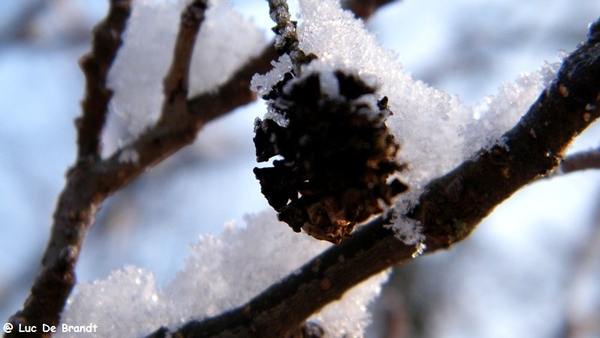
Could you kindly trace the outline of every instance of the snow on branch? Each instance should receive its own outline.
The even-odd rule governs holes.
[[[169,56],[164,42],[175,41],[175,19],[188,1],[176,1],[168,5],[157,2],[135,2],[132,10],[126,0],[112,0],[108,15],[95,30],[92,52],[80,61],[87,80],[86,96],[82,104],[83,114],[77,121],[78,139],[78,160],[67,176],[67,184],[60,196],[55,212],[51,235],[43,260],[43,267],[22,310],[10,318],[12,324],[42,325],[58,323],[64,303],[75,283],[74,269],[84,237],[104,199],[124,186],[147,169],[194,140],[199,129],[207,122],[255,99],[255,95],[249,88],[248,84],[253,74],[266,72],[277,55],[272,47],[265,47],[259,32],[220,1],[211,1],[206,22],[212,29],[200,31],[194,58],[190,65],[192,76],[187,76],[187,65],[180,69],[175,66],[169,78],[183,80],[167,82],[167,99],[189,78],[189,91],[186,105],[187,114],[175,114],[154,125],[160,105],[160,79],[167,71]],[[138,136],[132,142],[116,150],[105,147],[102,151],[107,158],[100,158],[100,143],[108,111],[111,116],[131,117],[132,133]],[[200,20],[197,10],[205,6],[199,0],[200,8],[191,7],[187,17],[194,27]],[[191,49],[174,47],[181,60],[189,59]],[[185,46],[193,45],[193,30],[182,33]],[[245,37],[233,45],[230,40]],[[124,25],[131,13],[126,32]],[[173,124],[174,115],[179,122]],[[178,69],[185,74],[175,74]]]
[[[171,65],[178,33],[179,20],[188,0],[175,0],[173,1],[141,1],[134,3],[132,15],[119,56],[109,73],[108,82],[114,93],[109,109],[113,118],[124,123],[129,133],[129,139],[133,139],[155,124],[161,114],[164,94],[163,81]],[[227,85],[235,74],[241,70],[243,63],[251,63],[260,65],[263,61],[267,66],[272,59],[250,61],[260,56],[269,55],[264,53],[266,45],[263,34],[250,22],[237,13],[223,0],[211,0],[204,16],[203,27],[198,33],[189,66],[189,77],[188,100],[201,95],[210,95],[216,88]],[[103,151],[103,156],[110,156],[116,149],[108,148]],[[205,113],[196,107],[195,114],[199,115]],[[251,102],[255,97],[251,97],[246,101],[237,105]],[[209,106],[204,106],[205,111],[213,109]],[[108,140],[115,144],[120,142]]]
[[[8,320],[14,325],[57,325],[66,301],[76,281],[74,270],[86,232],[93,222],[97,211],[104,200],[150,167],[193,141],[198,131],[206,122],[254,99],[253,95],[246,94],[234,101],[225,96],[233,91],[240,91],[241,81],[246,83],[244,92],[250,92],[247,85],[253,73],[243,67],[224,75],[234,74],[228,81],[223,81],[221,69],[213,66],[211,70],[219,72],[219,77],[211,81],[223,82],[217,91],[199,98],[187,99],[188,94],[184,84],[189,75],[178,73],[189,69],[184,61],[184,69],[174,66],[167,88],[169,94],[176,92],[179,112],[175,114],[165,114],[165,118],[145,130],[132,142],[117,150],[107,158],[101,159],[99,146],[106,113],[106,108],[112,92],[108,87],[115,89],[118,96],[122,87],[111,85],[110,74],[114,74],[113,60],[122,65],[121,38],[129,12],[129,2],[113,0],[107,17],[95,31],[93,51],[82,62],[82,68],[88,81],[87,92],[83,105],[83,116],[77,121],[79,150],[77,163],[67,172],[67,183],[59,198],[53,218],[51,234],[42,262],[42,268],[22,309]],[[205,1],[196,1],[186,10],[181,27],[180,44],[175,47],[176,64],[191,58],[195,37],[205,6]],[[139,23],[139,10],[144,8],[144,3],[135,3],[125,36],[131,36],[131,23]],[[123,76],[141,76],[135,70],[135,66],[142,58],[129,58],[129,68],[121,69]],[[145,101],[147,97],[142,88],[134,86],[130,89],[140,90],[131,97]],[[259,60],[254,63],[260,69],[268,66],[268,60]],[[216,14],[228,18],[227,9],[222,7]],[[221,40],[223,36],[217,37],[205,36],[205,40]],[[239,55],[234,58],[237,63],[228,67],[238,67]],[[272,56],[269,50],[261,57],[266,58]],[[161,20],[166,23],[174,23],[169,20]],[[200,114],[205,109],[209,114]],[[119,58],[114,59],[119,50]]]
[[[324,306],[340,298],[361,282],[424,251],[428,253],[445,248],[465,238],[494,207],[520,188],[556,167],[565,148],[576,135],[598,118],[598,111],[585,111],[585,106],[598,104],[600,90],[598,33],[592,28],[588,41],[566,59],[557,75],[553,66],[518,80],[517,85],[503,84],[499,94],[489,99],[478,120],[473,119],[474,111],[464,106],[455,98],[413,80],[401,71],[389,54],[381,50],[353,19],[329,1],[307,1],[303,2],[303,21],[299,26],[300,45],[329,63],[374,79],[382,93],[389,93],[389,105],[395,113],[386,122],[403,145],[400,157],[411,165],[401,175],[411,186],[410,195],[399,199],[391,211],[358,228],[351,237],[332,247],[298,268],[315,243],[293,245],[286,241],[306,241],[308,237],[296,236],[276,223],[272,214],[263,215],[243,232],[226,232],[222,237],[203,241],[185,271],[164,291],[157,291],[145,272],[131,271],[109,289],[101,282],[88,286],[73,301],[72,321],[85,321],[85,317],[113,311],[119,306],[96,309],[91,296],[99,287],[111,294],[132,279],[146,281],[148,293],[137,299],[139,308],[152,308],[153,323],[167,327],[155,331],[155,336],[177,335],[198,336],[280,337],[297,330],[314,313],[321,311],[315,320],[329,332],[340,334],[360,334],[366,316],[334,311],[341,318],[336,329],[329,327],[336,317],[324,317]],[[374,295],[382,278],[368,284],[358,303],[362,306]],[[272,81],[281,81],[281,74],[272,73],[260,84],[266,87]],[[275,72],[289,72],[282,57]],[[201,284],[197,281],[207,274],[216,278]],[[151,332],[147,326],[139,326],[137,334]],[[233,284],[236,280],[244,280],[244,288]],[[275,260],[295,263],[277,266]],[[135,322],[145,322],[147,316],[141,315]],[[243,250],[251,243],[258,244],[248,251]],[[110,314],[105,321],[113,323],[115,317]],[[284,270],[289,274],[279,281]],[[200,297],[188,297],[196,291]],[[534,94],[542,93],[536,102]]]
[[[277,25],[274,30],[278,35],[274,42],[282,56],[274,69],[264,76],[254,76],[252,85],[268,103],[268,113],[264,120],[256,119],[254,140],[258,162],[266,162],[276,156],[283,157],[273,161],[273,167],[255,168],[254,172],[261,185],[261,191],[278,214],[278,219],[286,223],[296,232],[303,231],[316,238],[338,243],[350,235],[356,225],[382,213],[385,206],[391,206],[393,197],[409,189],[398,178],[389,178],[405,167],[396,158],[400,146],[384,122],[392,113],[388,107],[388,97],[376,94],[377,84],[369,74],[361,74],[356,70],[360,65],[341,64],[320,59],[327,51],[317,54],[300,49],[295,23],[291,23],[286,1],[270,1],[271,16]],[[342,33],[354,37],[365,33],[361,26],[349,25],[349,29],[343,26],[345,22],[356,22],[330,0],[325,8],[317,8],[314,12],[342,27]],[[318,21],[309,14],[301,26],[319,26]],[[317,32],[315,38],[330,41],[330,32]],[[309,7],[318,4],[307,1],[300,4]],[[328,50],[338,54],[338,47],[334,45]]]
[[[395,199],[390,209],[356,230],[351,237],[334,246],[292,233],[269,213],[250,219],[245,230],[228,229],[220,237],[206,237],[194,249],[186,269],[168,286],[158,291],[150,272],[130,267],[114,273],[107,280],[80,285],[62,319],[66,323],[96,322],[115,331],[96,333],[100,336],[139,336],[155,331],[154,335],[278,337],[297,332],[309,317],[331,335],[360,335],[369,319],[364,306],[377,294],[389,268],[423,253],[444,249],[466,237],[493,208],[520,188],[556,168],[569,142],[599,117],[600,96],[600,22],[591,26],[589,39],[565,60],[558,74],[552,65],[520,79],[516,85],[502,85],[500,92],[477,111],[481,117],[474,119],[475,110],[465,106],[456,98],[409,78],[389,53],[381,49],[352,14],[341,10],[338,2],[330,0],[303,0],[298,34],[299,50],[319,56],[318,62],[304,67],[306,79],[318,72],[320,81],[333,83],[334,68],[359,77],[372,91],[362,105],[395,112],[385,123],[403,148],[393,159],[409,166],[396,176],[410,186],[410,192]],[[171,11],[181,12],[185,2],[176,0],[174,7],[142,3],[134,9],[123,46],[108,78],[115,91],[111,113],[133,114],[135,140],[89,166],[77,165],[68,172],[67,185],[59,199],[43,269],[23,310],[11,318],[12,324],[57,325],[63,305],[76,280],[73,271],[84,237],[102,201],[150,167],[193,141],[199,129],[208,121],[256,98],[247,86],[254,72],[265,73],[276,55],[274,48],[248,50],[234,57],[219,48],[232,43],[219,34],[234,31],[228,24],[215,38],[202,28],[192,54],[198,55],[198,44],[211,51],[208,63],[189,62],[196,23],[200,25],[202,8],[188,8],[193,30],[182,24],[174,58],[183,62],[173,66],[165,81],[164,98],[160,94],[160,80],[168,71],[170,57],[145,48],[172,49],[145,41],[175,41],[173,28],[153,30],[152,24],[173,25]],[[276,65],[274,73],[255,79],[254,88],[269,91],[292,69],[291,60],[284,55]],[[215,0],[207,11],[203,27],[220,28],[219,19],[239,23]],[[97,141],[103,126],[94,122],[84,155],[97,156]],[[323,96],[343,92],[338,83],[324,88]],[[195,74],[195,65],[212,65],[222,61],[228,67],[200,67]],[[135,68],[147,61],[153,66],[147,73]],[[157,56],[159,60],[146,60],[145,55]],[[258,40],[246,39],[262,48]],[[375,275],[368,283],[355,286]],[[239,66],[240,60],[249,60],[247,64]],[[246,24],[234,26],[243,31]]]
[[[419,244],[408,245],[397,239],[394,230],[387,226],[396,218],[411,218],[421,223],[428,253],[447,248],[463,239],[500,203],[522,187],[548,173],[559,164],[562,155],[570,142],[588,126],[600,117],[600,111],[586,112],[586,105],[600,103],[600,31],[600,21],[595,22],[585,43],[564,60],[555,80],[541,94],[515,126],[503,134],[503,144],[483,148],[472,157],[426,186],[414,207],[403,215],[380,216],[355,232],[352,237],[329,249],[260,294],[246,304],[212,318],[190,322],[176,332],[191,337],[200,337],[206,334],[214,336],[256,337],[260,336],[279,337],[293,331],[313,313],[329,302],[339,298],[350,288],[371,276],[412,258]]]

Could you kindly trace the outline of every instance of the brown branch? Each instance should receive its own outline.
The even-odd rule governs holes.
[[[310,62],[314,57],[314,55],[307,56],[299,47],[299,41],[296,29],[296,22],[291,20],[291,16],[289,10],[286,0],[269,0],[270,17],[277,25],[271,29],[277,34],[274,41],[274,46],[279,55],[288,54],[295,66],[295,72],[298,73],[300,65]]]
[[[506,146],[480,150],[475,159],[465,162],[452,171],[428,184],[414,209],[404,216],[417,220],[422,224],[428,253],[447,248],[467,237],[483,219],[500,203],[522,187],[548,173],[559,164],[562,154],[571,141],[600,116],[600,110],[591,111],[586,118],[580,118],[587,105],[600,105],[600,20],[592,26],[587,41],[583,44],[564,61],[555,81],[545,90],[513,129],[503,135]],[[389,223],[390,215],[379,217],[354,233],[352,237],[333,247],[278,283],[273,285],[246,304],[223,314],[200,321],[191,321],[174,333],[178,337],[284,337],[295,330],[311,315],[330,302],[339,299],[347,290],[377,273],[411,259],[417,247],[405,244],[396,238],[393,231],[384,226]],[[531,130],[535,130],[536,138],[532,137]]]
[[[299,272],[290,275],[280,282],[273,285],[245,305],[219,316],[200,321],[191,321],[176,332],[174,336],[193,337],[284,337],[301,325],[310,315],[330,302],[339,299],[349,289],[369,277],[387,268],[394,262],[399,262],[410,258],[415,248],[403,245],[401,241],[395,239],[393,231],[383,226],[388,223],[389,217],[380,217],[358,231],[349,239],[331,248],[301,268]],[[369,255],[368,252],[384,252],[383,260],[381,255]],[[383,238],[393,238],[392,245],[381,240]]]
[[[600,148],[590,150],[586,151],[582,151],[568,156],[562,160],[557,172],[564,174],[579,171],[590,169],[600,169]]]
[[[112,91],[106,87],[106,81],[109,69],[113,62],[122,43],[121,37],[131,10],[131,0],[111,0],[107,17],[93,29],[92,51],[81,59],[80,64],[86,78],[86,95],[82,103],[83,115],[76,122],[78,133],[78,161],[97,161],[100,157],[101,133],[105,123],[108,104],[112,96]]]
[[[343,8],[350,10],[354,13],[356,17],[364,20],[368,20],[378,9],[386,5],[399,0],[346,0],[342,2]]]
[[[198,0],[187,6],[182,15],[180,27],[177,38],[171,67],[164,80],[164,99],[161,116],[158,125],[185,118],[188,112],[187,107],[187,101],[189,81],[189,72],[193,48],[195,44],[197,34],[204,19],[204,14],[207,7],[207,0]]]

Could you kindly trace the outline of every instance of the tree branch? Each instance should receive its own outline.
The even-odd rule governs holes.
[[[213,91],[203,93],[188,99],[188,112],[196,119],[202,123],[205,123],[239,107],[254,101],[257,97],[255,93],[251,90],[249,84],[255,73],[265,73],[272,68],[271,61],[276,60],[278,56],[274,47],[271,45],[266,47],[259,55],[251,59],[245,64],[226,82]]]
[[[111,0],[107,18],[94,28],[93,33],[92,51],[81,59],[80,64],[86,78],[86,95],[82,103],[83,115],[76,120],[78,135],[78,161],[98,161],[100,156],[101,133],[105,123],[108,104],[112,96],[112,91],[106,87],[106,79],[110,68],[122,43],[121,37],[131,10],[131,0]]]
[[[86,95],[82,103],[83,114],[76,122],[78,134],[78,154],[76,164],[67,172],[67,183],[59,198],[54,215],[50,239],[42,263],[42,269],[35,282],[23,309],[8,319],[14,325],[34,325],[39,328],[42,324],[57,325],[66,300],[75,284],[74,268],[86,233],[93,222],[96,212],[104,200],[149,168],[193,141],[204,124],[232,110],[255,100],[256,96],[250,89],[248,84],[255,73],[264,73],[271,69],[270,62],[278,57],[273,46],[266,47],[260,55],[250,60],[237,71],[227,82],[210,92],[187,98],[187,85],[190,59],[197,32],[202,22],[206,1],[196,1],[187,7],[183,15],[174,53],[174,60],[165,81],[165,100],[162,113],[158,122],[139,136],[136,140],[120,149],[107,159],[100,159],[101,135],[106,118],[108,103],[112,96],[112,91],[106,87],[107,74],[122,42],[121,36],[130,12],[130,0],[112,0],[108,15],[94,30],[93,50],[80,61],[86,78]],[[19,336],[18,331],[4,336]],[[49,336],[39,332],[31,336]]]
[[[159,125],[175,121],[181,118],[185,118],[188,112],[187,105],[187,101],[189,81],[189,72],[193,48],[195,44],[197,34],[204,19],[204,14],[208,5],[206,0],[196,0],[186,8],[182,14],[180,28],[177,38],[171,67],[164,80],[164,95],[165,99],[163,103],[162,114],[158,123]]]
[[[586,151],[582,151],[568,156],[562,160],[560,166],[555,172],[558,174],[563,174],[590,169],[600,169],[600,148],[590,150]]]
[[[346,0],[342,2],[342,7],[351,11],[355,14],[356,17],[362,19],[366,21],[380,8],[386,5],[400,0]]]
[[[522,187],[548,173],[559,164],[564,151],[571,141],[600,116],[600,110],[585,110],[588,105],[600,106],[600,20],[592,26],[587,41],[583,44],[564,61],[555,81],[540,96],[518,123],[501,137],[506,145],[480,150],[474,159],[465,162],[450,172],[427,185],[415,208],[403,216],[419,221],[423,228],[428,253],[447,248],[467,237],[483,219],[500,203]],[[411,259],[417,246],[407,245],[395,237],[393,230],[386,227],[390,220],[391,214],[377,218],[354,233],[352,237],[333,247],[278,283],[273,285],[246,304],[218,316],[199,321],[191,321],[174,333],[174,337],[284,337],[294,331],[311,315],[330,302],[340,298],[347,290],[368,278],[388,268]]]
[[[69,171],[67,186],[60,198],[54,217],[52,236],[42,260],[42,270],[36,279],[23,309],[10,318],[9,322],[18,327],[19,324],[32,325],[41,328],[42,324],[57,325],[65,302],[75,283],[74,268],[86,229],[92,221],[99,202],[97,196],[88,189],[77,190],[82,182],[81,175],[88,167],[99,160],[100,135],[105,121],[107,105],[112,93],[106,86],[106,76],[121,44],[121,36],[130,13],[130,0],[113,0],[110,4],[108,15],[94,30],[92,51],[82,59],[81,66],[86,76],[86,96],[82,104],[83,116],[76,121],[78,133],[78,154],[76,166]],[[13,336],[19,336],[18,331],[13,331]],[[48,336],[49,334],[36,333],[40,336]]]
[[[272,30],[277,34],[274,45],[277,51],[281,54],[292,54],[299,51],[298,45],[300,44],[296,32],[296,23],[291,21],[291,17],[286,0],[269,0],[270,18],[277,24]]]

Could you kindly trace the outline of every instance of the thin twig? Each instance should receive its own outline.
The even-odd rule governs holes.
[[[600,169],[600,148],[596,148],[591,150],[578,152],[568,156],[561,161],[561,165],[559,167],[556,171],[558,173],[563,174],[590,169]]]
[[[503,134],[506,146],[481,150],[473,160],[465,162],[452,171],[428,184],[414,209],[404,216],[419,221],[422,226],[428,253],[447,248],[467,237],[483,219],[500,203],[522,187],[548,173],[559,164],[562,154],[571,141],[600,116],[600,111],[593,111],[585,120],[572,112],[583,111],[588,104],[600,105],[600,43],[600,20],[592,26],[587,41],[565,59],[556,79],[540,96],[514,128]],[[191,321],[174,333],[186,337],[284,337],[296,328],[311,315],[333,300],[339,299],[347,290],[368,278],[388,268],[411,259],[417,249],[416,245],[407,245],[396,238],[393,231],[385,226],[391,220],[389,215],[374,220],[354,233],[352,237],[326,251],[278,283],[273,285],[246,304],[220,315],[200,321]],[[536,130],[536,138],[531,137],[531,129]]]
[[[276,34],[274,45],[279,55],[288,54],[296,68],[310,60],[306,55],[299,47],[299,40],[297,34],[295,21],[291,21],[291,17],[286,0],[269,0],[270,14],[271,18],[277,25],[272,29]]]
[[[122,43],[121,37],[131,10],[131,0],[111,0],[107,18],[94,28],[91,52],[81,59],[80,64],[86,78],[86,95],[82,103],[83,115],[76,122],[78,134],[78,162],[87,161],[97,161],[100,157],[101,134],[105,123],[108,104],[112,96],[112,91],[106,85],[108,71],[113,62]]]
[[[180,26],[176,42],[173,59],[169,70],[164,80],[164,94],[165,98],[162,109],[162,114],[158,124],[176,120],[183,117],[188,114],[187,103],[187,99],[189,82],[189,73],[192,54],[193,49],[200,26],[205,18],[204,14],[207,8],[207,0],[196,0],[185,9],[181,17]]]
[[[297,36],[295,23],[291,21],[291,16],[289,12],[289,8],[286,0],[269,0],[270,15],[271,19],[277,24],[272,30],[277,34],[275,41],[275,49],[281,54],[288,54],[298,50],[299,41]]]

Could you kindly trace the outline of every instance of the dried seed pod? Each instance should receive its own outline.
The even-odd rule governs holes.
[[[273,167],[255,168],[254,172],[269,203],[279,214],[279,219],[287,223],[297,232],[302,229],[313,237],[338,243],[352,232],[354,226],[383,211],[383,204],[390,206],[393,197],[409,188],[397,179],[387,182],[390,176],[404,167],[396,161],[396,154],[400,147],[385,125],[385,120],[391,113],[387,106],[387,97],[378,101],[375,95],[375,89],[357,76],[339,70],[332,73],[316,72],[294,78],[288,77],[264,97],[270,99],[271,118],[256,119],[254,140],[258,162],[264,162],[276,156],[282,157],[273,161]]]

